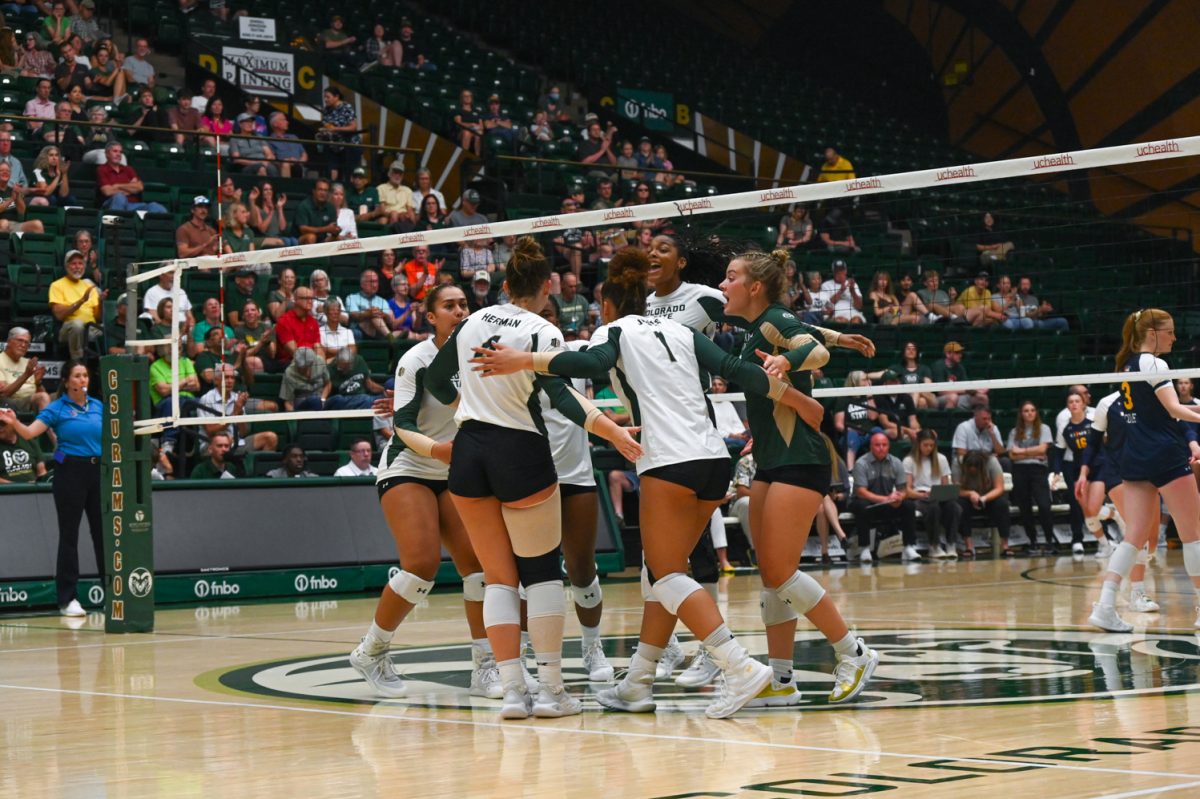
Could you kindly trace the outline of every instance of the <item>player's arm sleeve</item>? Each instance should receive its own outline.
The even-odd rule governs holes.
[[[715,323],[724,323],[737,324],[740,326],[745,326],[745,321],[738,317],[734,317],[728,316],[725,312],[725,305],[723,297],[711,296],[704,295],[699,298],[698,303],[710,320]]]
[[[543,353],[534,353],[535,368],[538,372],[557,376],[594,379],[604,377],[616,364],[619,357],[619,346],[613,337],[603,343],[580,351],[563,351]]]
[[[393,423],[394,434],[407,448],[424,457],[431,457],[434,440],[420,431],[417,421],[424,391],[425,367],[414,370],[406,370],[395,383]]]
[[[693,331],[695,350],[699,364],[710,373],[717,374],[738,384],[746,392],[767,396],[773,399],[779,399],[788,387],[787,383],[769,376],[761,367],[724,351],[701,333]]]
[[[591,433],[598,419],[604,418],[603,413],[586,398],[573,389],[564,377],[549,375],[536,375],[534,382],[536,388],[546,393],[553,407],[574,423]]]
[[[424,388],[440,402],[447,405],[454,404],[458,397],[458,392],[453,382],[454,376],[458,373],[459,369],[456,341],[458,333],[461,328],[461,323],[454,331],[425,371],[424,378]]]
[[[790,314],[785,315],[777,313],[761,323],[760,331],[766,340],[772,345],[786,350],[785,356],[793,370],[809,371],[823,366],[829,361],[829,351],[819,336],[818,329],[801,323]]]

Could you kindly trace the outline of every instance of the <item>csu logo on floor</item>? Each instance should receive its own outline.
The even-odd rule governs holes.
[[[833,649],[814,631],[799,634],[795,647],[795,677],[804,710],[838,711],[866,707],[911,708],[1108,699],[1127,695],[1168,694],[1194,690],[1200,679],[1200,647],[1195,636],[1162,634],[1118,635],[1042,630],[891,630],[863,631],[863,636],[882,656],[875,676],[858,701],[845,705],[828,705],[825,699],[832,685]],[[224,687],[252,694],[354,703],[372,703],[378,700],[347,662],[348,650],[325,656],[247,666],[215,675]],[[409,685],[408,697],[388,702],[423,707],[476,708],[493,712],[499,703],[466,695],[472,665],[469,644],[393,650],[391,660]],[[712,699],[712,689],[682,690],[666,680],[654,684],[659,712],[701,712]],[[568,684],[585,698],[585,709],[597,711],[582,665],[578,640],[565,643],[563,667]],[[625,666],[637,643],[635,637],[604,638],[605,648],[615,667]],[[766,642],[762,632],[738,632],[738,638],[757,656],[765,660]],[[687,652],[695,651],[695,642],[683,644]],[[761,712],[788,712],[784,708]]]

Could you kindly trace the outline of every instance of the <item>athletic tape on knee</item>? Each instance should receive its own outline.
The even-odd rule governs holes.
[[[548,552],[535,557],[516,556],[516,565],[521,584],[525,587],[526,600],[529,600],[529,587],[541,583],[553,581],[557,583],[561,589],[562,582],[560,566],[560,553],[557,547]]]
[[[653,594],[648,568],[643,564],[640,573],[640,580],[642,597],[644,602],[657,602]]]
[[[483,619],[485,627],[491,627],[499,625],[520,625],[520,598],[515,587],[499,584],[488,584],[486,587],[483,608]]]
[[[557,484],[553,493],[545,500],[537,505],[521,508],[502,507],[502,513],[509,535],[514,553],[520,557],[536,557],[556,548],[561,543],[561,497]]]
[[[389,579],[389,586],[396,594],[408,602],[414,605],[427,598],[434,585],[433,581],[425,580],[402,569]]]
[[[776,589],[776,593],[781,600],[789,605],[797,612],[801,614],[807,614],[825,595],[825,589],[814,579],[806,573],[797,570],[790,579]]]
[[[477,572],[466,575],[463,579],[463,588],[464,600],[469,601],[480,602],[484,600],[485,596],[486,583],[483,572]]]
[[[1123,578],[1127,577],[1137,559],[1138,551],[1133,545],[1127,542],[1120,542],[1110,556],[1107,570],[1118,575]]]
[[[565,602],[561,581],[555,580],[530,585],[527,589],[527,618],[531,620],[538,618],[550,616],[565,616]]]
[[[602,590],[597,576],[590,585],[583,587],[572,585],[571,587],[574,603],[581,608],[589,609],[598,606],[602,601]]]
[[[763,588],[760,592],[760,611],[764,626],[768,627],[798,619],[799,615],[795,610],[778,596],[775,590]]]
[[[699,583],[685,574],[676,572],[665,576],[653,584],[652,589],[655,598],[671,615],[677,615],[679,608],[690,595],[703,589]]]
[[[1186,572],[1190,576],[1200,576],[1200,541],[1195,541],[1182,544],[1184,563]]]

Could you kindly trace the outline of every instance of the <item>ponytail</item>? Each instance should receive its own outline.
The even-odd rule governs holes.
[[[1116,371],[1123,371],[1126,363],[1130,356],[1144,343],[1147,333],[1172,319],[1171,315],[1166,311],[1156,308],[1146,308],[1134,312],[1127,317],[1122,328],[1122,343],[1116,357]]]

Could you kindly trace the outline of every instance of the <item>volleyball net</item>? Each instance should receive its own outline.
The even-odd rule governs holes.
[[[872,359],[837,349],[821,375],[829,381],[814,396],[834,400],[868,391],[841,385],[849,373],[860,370],[877,376],[871,394],[991,390],[993,406],[1011,406],[1028,397],[1043,407],[1060,406],[1065,386],[1076,383],[1107,384],[1120,381],[1112,372],[1121,320],[1136,307],[1161,307],[1173,313],[1180,341],[1172,361],[1179,376],[1192,376],[1198,363],[1193,339],[1200,334],[1200,303],[1193,233],[1197,217],[1189,196],[1200,150],[1200,136],[878,175],[863,174],[854,179],[708,195],[681,186],[659,193],[668,199],[599,210],[528,216],[478,225],[133,265],[126,283],[143,288],[170,271],[176,308],[185,289],[198,309],[213,275],[251,267],[293,268],[302,284],[314,268],[326,269],[335,280],[333,295],[343,297],[358,289],[358,270],[375,263],[373,255],[387,249],[399,251],[402,262],[414,246],[455,248],[458,243],[533,234],[549,241],[566,230],[627,231],[620,239],[634,245],[631,227],[647,222],[732,244],[772,249],[778,240],[780,220],[792,206],[804,205],[818,233],[792,251],[800,282],[817,272],[827,281],[834,261],[845,261],[862,297],[861,317],[871,322],[871,282],[880,273],[888,272],[897,298],[904,300],[901,280],[911,280],[911,290],[922,290],[931,272],[938,272],[943,289],[957,304],[982,270],[988,273],[991,292],[1005,276],[1015,285],[1025,276],[1043,308],[1036,319],[980,327],[956,321],[844,328],[832,318],[822,326],[863,331],[875,341],[878,354]],[[138,434],[157,432],[168,426],[369,417],[371,410],[319,411],[188,418],[180,410],[180,314],[173,315],[169,338],[128,340],[131,347],[168,346],[172,365],[171,414],[134,422]],[[879,373],[897,364],[905,342],[915,342],[926,365],[941,359],[947,342],[960,344],[967,379],[950,384],[882,386]],[[998,238],[1012,244],[990,258],[980,251],[979,242]],[[829,249],[819,234],[841,242],[849,231],[855,246]],[[983,213],[993,213],[997,231],[984,237]]]

